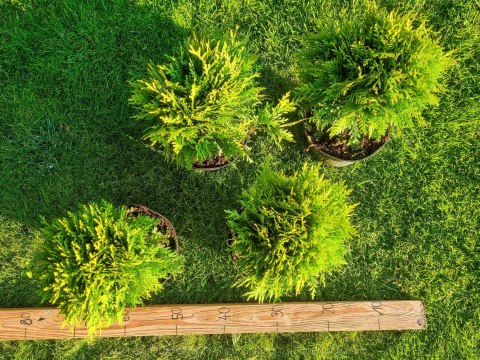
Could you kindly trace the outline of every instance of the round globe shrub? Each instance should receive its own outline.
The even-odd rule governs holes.
[[[349,190],[341,183],[330,182],[319,175],[320,166],[304,164],[303,169],[290,176],[271,170],[267,163],[259,172],[253,186],[243,192],[240,201],[242,211],[227,211],[228,223],[234,236],[230,248],[243,275],[236,285],[247,289],[246,296],[263,302],[265,299],[276,300],[285,295],[298,294],[306,287],[313,298],[319,284],[325,280],[325,275],[345,264],[346,243],[354,233],[354,229],[349,220],[355,206],[348,203]]]
[[[238,156],[248,158],[249,149],[245,140],[261,129],[279,144],[283,140],[292,140],[292,135],[284,129],[286,122],[284,115],[294,110],[294,106],[286,94],[275,108],[269,104],[261,106],[263,99],[263,89],[255,83],[260,74],[256,71],[255,59],[249,52],[244,42],[237,40],[235,32],[231,32],[230,36],[225,40],[210,40],[192,36],[166,64],[148,66],[148,78],[138,80],[132,83],[133,93],[129,101],[138,111],[134,117],[145,122],[147,129],[144,138],[153,146],[159,145],[168,159],[188,168],[217,157],[223,157],[228,160]]]
[[[163,286],[161,280],[179,273],[182,269],[182,258],[169,247],[170,235],[157,227],[159,220],[143,215],[133,216],[130,209],[126,207],[116,207],[106,201],[82,206],[77,212],[68,212],[67,216],[48,223],[44,221],[42,245],[32,260],[30,276],[36,279],[40,285],[42,300],[58,306],[66,324],[73,326],[86,325],[90,336],[113,322],[122,323],[125,307],[140,304],[153,293],[161,290]]]
[[[397,11],[388,12],[373,1],[365,1],[359,6],[348,9],[340,14],[324,19],[318,23],[318,30],[306,38],[305,49],[301,56],[301,74],[302,84],[297,90],[298,101],[304,108],[312,111],[313,115],[309,121],[319,131],[327,132],[330,137],[339,136],[347,139],[349,145],[357,145],[364,136],[378,141],[390,130],[400,130],[415,124],[415,120],[422,121],[422,112],[428,105],[436,105],[439,101],[437,94],[444,90],[440,82],[443,74],[454,62],[451,54],[443,51],[436,36],[419,15],[412,12],[401,13]]]

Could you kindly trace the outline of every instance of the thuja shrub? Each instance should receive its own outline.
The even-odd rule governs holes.
[[[283,140],[292,140],[292,135],[284,129],[287,120],[284,115],[294,110],[294,105],[286,94],[275,107],[270,104],[262,105],[264,99],[263,90],[256,81],[259,76],[255,63],[255,58],[249,53],[245,42],[237,39],[235,32],[231,32],[226,40],[210,40],[193,35],[166,64],[148,65],[148,78],[132,82],[133,92],[129,101],[137,110],[135,118],[144,122],[147,129],[144,138],[153,146],[158,146],[164,151],[166,158],[190,169],[194,163],[199,163],[217,156],[224,156],[228,159],[238,156],[248,158],[249,149],[244,141],[258,131],[263,131],[279,144]]]
[[[304,164],[302,169],[290,176],[274,171],[266,164],[258,173],[256,181],[251,188],[243,191],[240,201],[241,211],[231,210],[227,211],[227,220],[233,234],[231,250],[243,275],[235,285],[246,288],[246,296],[260,301],[269,300],[276,300],[285,295],[299,294],[305,287],[313,298],[319,285],[325,281],[325,275],[345,264],[346,244],[355,232],[350,220],[355,205],[349,204],[348,197],[350,192],[343,183],[331,182],[319,175],[320,166]]]
[[[107,202],[84,205],[76,212],[68,212],[67,216],[48,223],[44,221],[43,232],[43,242],[39,250],[32,259],[30,276],[38,281],[43,301],[57,306],[64,317],[64,322],[72,327],[85,324],[90,336],[113,322],[121,322],[126,307],[140,304],[153,293],[161,290],[163,280],[180,272],[182,268],[182,258],[169,247],[170,235],[157,229],[158,220],[144,215],[132,216],[128,207],[116,207]]]
[[[327,131],[330,137],[348,134],[350,144],[356,144],[365,136],[379,141],[388,131],[412,126],[417,122],[423,122],[421,112],[429,105],[436,105],[439,100],[437,95],[445,89],[441,84],[441,78],[454,61],[451,53],[443,51],[437,36],[420,16],[413,12],[388,12],[373,1],[361,2],[362,6],[347,10],[339,15],[324,19],[318,23],[317,31],[307,37],[304,51],[301,56],[301,74],[302,84],[297,90],[297,95],[301,104],[313,112],[310,122],[319,130]]]

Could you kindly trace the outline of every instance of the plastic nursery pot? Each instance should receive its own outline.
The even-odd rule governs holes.
[[[213,158],[205,161],[201,163],[195,163],[193,164],[193,168],[194,170],[203,171],[213,171],[221,169],[226,167],[229,166],[229,165],[231,161],[229,161],[223,156],[217,156]]]
[[[342,158],[329,154],[322,150],[318,148],[316,140],[313,134],[310,133],[306,126],[304,129],[307,140],[309,146],[304,150],[310,153],[319,160],[324,162],[326,166],[335,167],[344,167],[366,159],[370,158],[381,150],[385,146],[391,136],[388,132],[381,143],[370,152],[364,156],[360,156],[355,159],[350,159]]]
[[[179,246],[178,239],[175,229],[171,223],[167,218],[160,214],[142,205],[132,205],[132,210],[130,213],[130,215],[135,217],[139,215],[145,215],[158,220],[157,227],[160,232],[166,231],[169,236],[169,247],[176,252],[180,251],[179,250]]]

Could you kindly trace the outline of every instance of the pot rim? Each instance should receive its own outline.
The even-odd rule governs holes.
[[[387,137],[386,141],[380,146],[371,153],[359,159],[346,159],[340,158],[325,152],[312,145],[316,144],[312,140],[312,135],[308,131],[306,125],[304,125],[304,132],[306,136],[309,146],[305,151],[308,152],[313,148],[317,152],[331,160],[335,161],[339,163],[350,164],[364,160],[371,157],[381,150],[390,140],[390,131],[387,131],[386,135]]]
[[[139,215],[142,214],[148,216],[159,219],[157,226],[166,229],[168,234],[170,238],[170,246],[175,252],[179,252],[179,244],[178,237],[176,233],[175,229],[171,222],[165,216],[158,213],[143,205],[134,204],[129,206],[130,210],[129,214],[135,213]]]
[[[229,166],[231,161],[227,161],[227,162],[221,165],[218,165],[210,167],[203,167],[198,165],[194,163],[192,168],[196,171],[213,171],[221,169],[226,167]]]

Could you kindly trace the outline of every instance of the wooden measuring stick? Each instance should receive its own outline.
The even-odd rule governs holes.
[[[201,334],[262,333],[310,332],[329,331],[363,331],[424,329],[426,325],[426,319],[422,302],[418,301],[344,301],[340,302],[305,302],[266,304],[239,303],[233,304],[169,305],[156,305],[126,309],[122,324],[115,324],[101,331],[98,336],[109,337]],[[0,309],[0,340],[83,338],[87,337],[86,327],[62,327],[62,319],[56,308],[16,308],[14,309]]]

